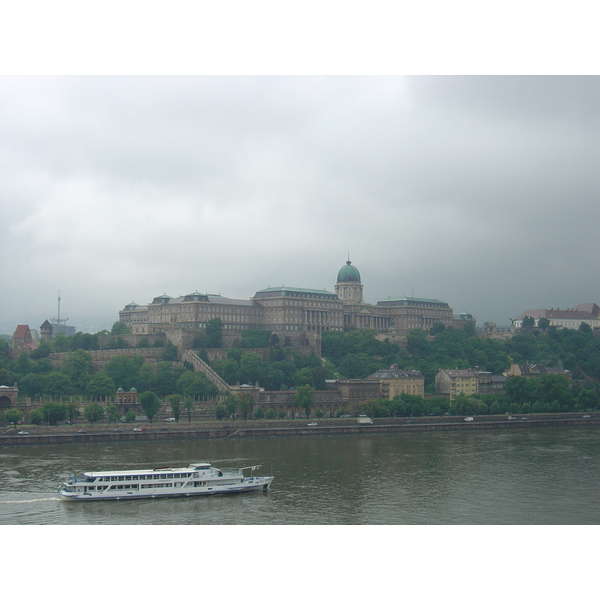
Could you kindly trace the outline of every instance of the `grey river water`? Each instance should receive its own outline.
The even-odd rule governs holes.
[[[378,525],[557,524],[588,525],[600,523],[600,431],[596,428],[559,428],[486,431],[428,432],[396,434],[376,434],[233,440],[138,442],[0,448],[0,524],[115,525],[305,525]],[[83,471],[149,467],[183,466],[205,459],[217,466],[264,465],[256,474],[276,475],[270,491],[235,495],[192,498],[79,503],[60,501],[55,489],[67,474]]]

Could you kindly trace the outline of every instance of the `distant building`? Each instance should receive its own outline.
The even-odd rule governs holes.
[[[508,370],[504,372],[505,376],[510,377],[519,376],[527,378],[534,378],[549,374],[558,374],[563,376],[572,381],[572,375],[571,371],[561,368],[553,368],[538,364],[524,364],[520,365],[516,364],[512,364]]]
[[[380,370],[367,377],[368,380],[375,380],[379,381],[380,389],[380,397],[392,400],[394,397],[406,394],[417,396],[424,397],[425,393],[424,375],[419,370],[399,370],[397,365],[392,365],[388,370]]]
[[[17,403],[18,397],[19,392],[17,383],[15,383],[14,386],[10,386],[0,385],[0,410],[4,410],[8,408]]]
[[[23,352],[29,353],[37,347],[37,343],[33,340],[32,333],[28,325],[18,325],[13,335],[13,355],[15,358]]]
[[[546,318],[550,322],[550,326],[569,329],[578,329],[582,323],[586,323],[593,329],[600,328],[600,308],[594,303],[580,304],[575,308],[569,309],[535,309],[527,310],[513,320],[514,327],[518,330],[522,328],[523,321],[524,317],[533,317],[535,326],[538,327],[540,318]]]
[[[41,340],[45,342],[51,342],[53,331],[53,327],[51,323],[46,319],[40,327],[40,332]]]
[[[218,318],[223,322],[224,333],[239,333],[245,329],[264,329],[285,333],[340,331],[350,328],[361,330],[372,329],[383,336],[405,335],[412,329],[428,330],[436,323],[463,329],[476,321],[466,312],[454,318],[452,310],[447,303],[436,299],[401,297],[390,297],[373,305],[364,302],[360,272],[348,260],[338,273],[334,291],[289,287],[270,287],[258,291],[250,300],[230,299],[220,295],[195,292],[179,297],[172,297],[165,294],[156,297],[147,305],[139,305],[132,301],[119,312],[119,318],[133,333],[152,334],[176,327],[193,330],[203,330],[211,319]]]
[[[435,388],[436,394],[444,395],[448,395],[451,401],[461,393],[468,396],[479,393],[479,382],[478,371],[471,369],[440,369],[435,377]]]

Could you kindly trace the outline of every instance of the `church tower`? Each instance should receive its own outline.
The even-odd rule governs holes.
[[[352,265],[349,259],[345,266],[340,269],[335,287],[335,291],[340,300],[346,303],[363,303],[363,287],[358,269]]]

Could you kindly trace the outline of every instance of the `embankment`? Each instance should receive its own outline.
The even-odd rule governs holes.
[[[98,430],[81,433],[62,431],[51,432],[49,428],[19,436],[17,431],[4,431],[0,436],[0,446],[24,446],[35,445],[103,443],[141,441],[221,439],[233,439],[259,437],[347,435],[363,435],[369,433],[384,433],[407,434],[429,431],[509,430],[550,427],[590,427],[600,425],[600,414],[585,419],[579,414],[564,416],[534,416],[509,420],[504,417],[476,417],[471,423],[457,418],[419,418],[410,423],[403,419],[382,419],[372,424],[358,424],[349,420],[340,420],[320,422],[315,426],[309,426],[306,421],[291,421],[281,424],[254,422],[234,422],[224,426],[210,423],[185,424],[163,427],[148,425],[147,430],[138,432],[130,431],[115,432],[111,430]]]

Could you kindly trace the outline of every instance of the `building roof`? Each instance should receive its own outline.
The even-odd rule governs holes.
[[[27,325],[18,325],[13,335],[13,339],[21,340],[24,339],[29,331],[29,326]]]
[[[440,373],[442,372],[446,374],[451,377],[457,377],[459,378],[463,377],[467,377],[471,378],[473,377],[477,377],[477,372],[473,370],[467,369],[440,369]]]
[[[402,297],[390,298],[383,300],[378,301],[377,305],[412,305],[416,306],[425,304],[434,305],[438,307],[445,308],[449,308],[448,303],[436,299],[432,299],[409,297],[404,296]]]
[[[533,317],[536,320],[540,318],[574,320],[595,320],[599,318],[591,312],[576,309],[531,309],[525,311],[514,320],[521,320],[527,316]],[[579,305],[581,308],[583,305]]]
[[[417,378],[424,378],[423,374],[417,370],[410,370],[406,371],[390,368],[392,369],[382,370],[378,371],[367,377],[367,379],[394,379]]]
[[[256,292],[254,298],[261,298],[277,296],[298,296],[303,297],[310,296],[315,297],[315,296],[328,299],[337,299],[337,295],[335,293],[324,290],[320,290],[300,288],[295,288],[282,286],[280,287],[270,287]]]
[[[355,282],[360,283],[361,281],[360,274],[357,268],[352,265],[350,260],[348,260],[345,266],[341,268],[338,274],[337,281],[339,283],[351,282]]]

